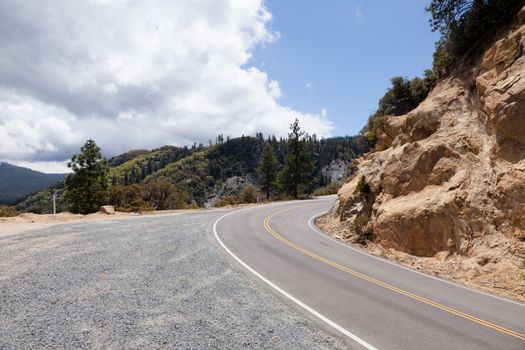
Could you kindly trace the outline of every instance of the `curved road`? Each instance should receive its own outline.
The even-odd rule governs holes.
[[[386,349],[525,349],[525,305],[472,290],[432,277],[417,272],[355,250],[324,235],[312,225],[313,218],[331,207],[334,198],[324,198],[309,201],[291,202],[262,206],[230,212],[216,221],[213,227],[213,233],[226,256],[234,265],[265,286],[281,299],[324,329],[345,338],[351,348]]]

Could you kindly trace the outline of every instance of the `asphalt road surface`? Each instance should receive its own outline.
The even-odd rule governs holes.
[[[232,263],[262,285],[323,329],[337,333],[348,340],[351,347],[359,348],[398,349],[525,349],[525,305],[488,295],[434,278],[352,249],[322,234],[312,224],[313,217],[333,205],[333,197],[315,200],[271,205],[241,210],[227,214],[216,222],[214,235]]]
[[[312,217],[333,205],[333,197],[306,201],[278,203],[239,210],[213,210],[175,216],[143,217],[62,225],[18,234],[0,231],[0,349],[70,349],[74,348],[155,349],[360,349],[525,349],[525,305],[487,295],[433,278],[356,251],[320,233],[312,224]]]

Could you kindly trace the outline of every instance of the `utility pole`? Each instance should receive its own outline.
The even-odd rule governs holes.
[[[54,192],[53,195],[53,214],[56,214],[56,192]]]

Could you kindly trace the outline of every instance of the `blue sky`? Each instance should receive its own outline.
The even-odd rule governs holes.
[[[437,34],[430,31],[425,7],[430,0],[195,0],[177,1],[153,0],[83,1],[71,6],[70,0],[45,0],[35,1],[1,0],[0,8],[0,34],[2,63],[0,67],[0,160],[47,172],[65,172],[68,160],[88,138],[93,138],[108,157],[134,149],[153,149],[167,144],[182,146],[214,139],[219,133],[233,137],[262,133],[285,137],[294,118],[299,118],[303,129],[320,137],[358,133],[389,85],[389,78],[398,75],[412,77],[430,67]]]
[[[298,111],[317,113],[322,109],[327,109],[329,119],[334,122],[334,135],[357,134],[370,114],[376,109],[378,101],[389,85],[389,79],[396,75],[411,77],[422,74],[423,70],[431,67],[434,44],[439,35],[430,31],[429,16],[425,9],[429,2],[417,0],[371,0],[367,1],[339,0],[316,1],[312,0],[266,0],[266,6],[273,16],[270,28],[281,33],[280,39],[273,43],[257,46],[251,64],[268,73],[269,78],[279,81],[282,93],[279,102]]]

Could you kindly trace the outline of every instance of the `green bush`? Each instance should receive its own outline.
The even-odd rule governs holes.
[[[356,191],[359,193],[365,194],[369,194],[371,193],[371,189],[365,178],[364,174],[359,181],[356,187]]]
[[[435,84],[436,80],[432,71],[426,70],[423,78],[416,77],[410,80],[399,76],[391,78],[391,86],[379,101],[377,110],[369,118],[367,124],[362,131],[363,135],[372,146],[376,144],[377,140],[377,129],[382,126],[389,116],[397,116],[406,114],[418,106],[427,96]]]
[[[0,217],[13,217],[18,215],[19,214],[16,210],[15,208],[8,206],[4,205],[0,205]]]
[[[441,38],[436,46],[436,50],[434,54],[433,71],[436,78],[441,78],[449,73],[454,63],[462,56],[468,53],[474,46],[479,45],[487,40],[487,36],[497,32],[500,27],[511,20],[523,4],[523,0],[485,0],[481,1],[463,0],[432,0],[427,10],[431,13],[431,29],[441,33]]]
[[[366,214],[360,214],[355,218],[354,223],[355,226],[361,229],[365,227],[369,223],[370,219],[370,217]]]

